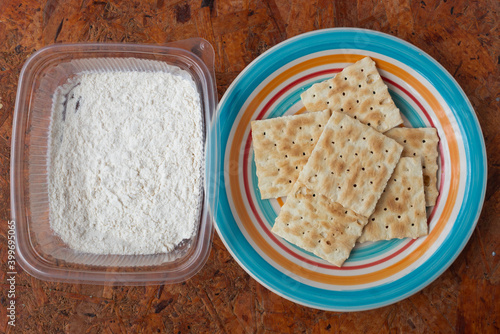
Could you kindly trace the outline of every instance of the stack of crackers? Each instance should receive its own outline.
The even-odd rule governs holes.
[[[342,266],[357,242],[388,240],[394,238],[417,238],[428,234],[426,206],[434,206],[437,196],[437,145],[439,140],[435,128],[409,128],[399,127],[403,122],[399,110],[394,103],[372,59],[366,57],[345,69],[333,78],[314,85],[302,94],[301,98],[308,112],[303,114],[256,121],[252,121],[252,134],[259,189],[263,199],[287,197],[271,231],[296,245],[338,266]]]

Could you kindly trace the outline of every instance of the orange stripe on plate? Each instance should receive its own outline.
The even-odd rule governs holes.
[[[301,107],[296,113],[296,115],[298,115],[306,112],[306,108],[305,107]]]
[[[232,173],[229,178],[231,191],[233,195],[233,202],[244,227],[252,239],[262,251],[280,266],[293,273],[307,279],[322,283],[338,285],[354,285],[370,283],[389,277],[401,271],[413,263],[427,251],[440,235],[453,210],[453,205],[456,200],[458,193],[460,171],[458,145],[453,129],[448,118],[440,104],[428,89],[406,71],[385,61],[373,58],[377,62],[377,67],[397,76],[409,84],[427,101],[442,125],[449,144],[450,157],[451,183],[448,197],[440,219],[421,245],[415,250],[403,259],[384,269],[371,273],[354,276],[339,276],[319,273],[305,268],[287,259],[276,251],[259,233],[247,212],[242,198],[238,174]],[[364,57],[359,55],[328,55],[305,61],[292,67],[285,72],[280,74],[269,82],[256,96],[249,104],[237,126],[231,146],[229,160],[238,163],[240,155],[243,151],[240,148],[243,140],[243,136],[257,108],[268,95],[282,83],[293,76],[313,67],[342,62],[355,62]],[[278,198],[278,203],[282,206],[282,200]],[[306,111],[301,109],[298,113]]]

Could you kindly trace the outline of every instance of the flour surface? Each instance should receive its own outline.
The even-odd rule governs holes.
[[[193,82],[180,76],[161,72],[112,72],[108,73],[81,74],[56,90],[53,101],[49,146],[49,195],[50,223],[53,230],[74,250],[98,254],[154,254],[170,251],[184,239],[191,238],[198,224],[200,205],[203,160],[202,123],[199,96]]]

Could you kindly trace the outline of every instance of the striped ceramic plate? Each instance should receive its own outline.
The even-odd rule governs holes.
[[[486,156],[483,136],[471,104],[451,75],[433,59],[415,46],[388,35],[368,30],[342,28],[316,31],[290,39],[272,48],[252,62],[235,80],[226,92],[219,105],[216,124],[211,135],[217,138],[218,146],[212,148],[220,167],[210,185],[218,188],[218,197],[212,199],[217,231],[232,255],[249,274],[272,291],[295,302],[315,308],[342,311],[354,311],[374,308],[396,302],[420,290],[431,282],[451,264],[463,248],[471,235],[481,210],[486,186]],[[258,190],[250,128],[250,121],[304,112],[299,94],[313,84],[333,76],[345,67],[365,56],[369,56],[376,61],[379,70],[404,118],[406,127],[437,127],[440,138],[438,183],[440,194],[436,205],[428,211],[430,232],[428,236],[416,240],[408,239],[385,241],[358,245],[342,268],[338,268],[274,235],[270,231],[285,199],[262,200]]]

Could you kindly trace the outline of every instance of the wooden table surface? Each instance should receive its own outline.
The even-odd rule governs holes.
[[[146,0],[116,1],[62,0],[0,0],[0,224],[1,288],[0,332],[39,333],[96,333],[165,332],[173,333],[224,332],[230,333],[257,332],[285,333],[292,332],[399,332],[410,333],[433,332],[498,333],[500,326],[499,256],[500,191],[499,32],[499,4],[496,0],[477,1],[429,0],[305,1],[269,0],[252,2],[247,0],[202,0],[190,1]],[[36,50],[53,43],[86,41],[146,43],[160,43],[200,36],[212,43],[216,52],[216,75],[219,98],[242,69],[260,54],[285,39],[312,30],[342,26],[374,29],[399,37],[423,49],[443,65],[457,80],[474,106],[484,134],[488,155],[488,186],[482,215],[466,248],[450,268],[424,290],[401,302],[375,310],[352,313],[325,312],[297,305],[274,294],[252,279],[233,259],[215,233],[209,260],[199,274],[182,284],[141,287],[107,287],[91,285],[49,283],[32,278],[19,268],[16,285],[16,328],[6,324],[7,290],[7,222],[10,217],[9,182],[9,163],[12,122],[18,76],[25,60]]]

